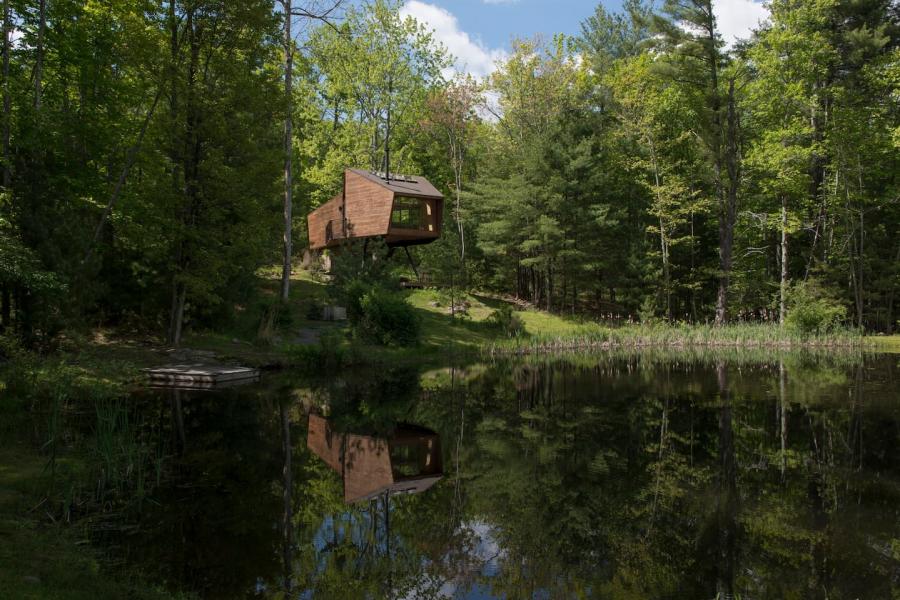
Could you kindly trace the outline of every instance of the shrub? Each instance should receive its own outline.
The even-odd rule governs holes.
[[[827,333],[837,327],[845,316],[845,308],[836,300],[828,296],[819,284],[813,279],[793,285],[789,292],[788,299],[788,309],[785,323],[787,327],[803,335],[807,335]]]
[[[261,317],[259,325],[257,330],[256,343],[262,345],[268,345],[273,342],[277,328],[277,323],[280,310],[280,306],[276,303],[272,303],[264,307]]]
[[[419,320],[412,307],[401,295],[373,286],[359,298],[359,314],[355,320],[351,319],[355,335],[369,342],[385,345],[412,345],[418,342],[420,334],[420,325]],[[348,319],[352,309],[348,302]]]
[[[363,296],[371,290],[372,286],[359,278],[350,280],[343,288],[341,295],[346,307],[347,314],[347,318],[351,325],[355,327],[359,324],[363,316],[362,301]]]
[[[657,315],[659,313],[657,297],[652,295],[644,298],[638,310],[638,318],[641,324],[649,326],[653,326],[661,324],[666,320]]]
[[[497,328],[509,337],[515,337],[521,335],[524,331],[524,323],[520,317],[514,313],[512,308],[509,304],[504,304],[490,314],[487,320],[490,324]]]
[[[324,332],[320,338],[318,344],[302,345],[297,345],[290,348],[290,352],[294,365],[304,371],[319,373],[336,371],[347,364],[347,354],[343,346],[340,334],[333,332]]]

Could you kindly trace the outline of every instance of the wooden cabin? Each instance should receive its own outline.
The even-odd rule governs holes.
[[[313,251],[337,247],[347,240],[377,238],[383,238],[389,247],[399,247],[429,243],[440,238],[443,212],[443,195],[423,177],[376,173],[355,169],[349,169],[345,171],[342,192],[310,213],[308,217],[309,248]]]
[[[390,437],[385,438],[333,431],[328,420],[312,413],[308,421],[307,447],[318,456],[332,469],[342,476],[345,502],[353,503],[371,499],[383,494],[420,493],[434,485],[442,476],[442,459],[439,435],[431,430],[411,425],[398,425]]]

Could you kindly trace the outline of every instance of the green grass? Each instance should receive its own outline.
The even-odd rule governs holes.
[[[340,340],[336,347],[342,358],[335,362],[344,364],[415,362],[431,366],[454,357],[479,358],[485,356],[561,353],[619,349],[634,351],[657,349],[696,349],[705,351],[728,352],[805,349],[878,350],[884,347],[876,345],[873,338],[863,337],[849,331],[840,331],[818,336],[804,336],[772,324],[734,324],[723,327],[681,324],[626,325],[618,326],[532,309],[515,311],[524,324],[524,333],[511,339],[489,322],[489,316],[505,301],[478,294],[457,295],[455,302],[465,301],[470,305],[465,315],[450,316],[449,312],[450,296],[446,290],[423,289],[406,292],[407,298],[422,322],[421,343],[413,348],[366,346],[350,340],[345,331],[338,330]],[[322,365],[323,358],[313,349],[300,362]]]
[[[479,349],[485,345],[497,342],[503,338],[503,333],[488,322],[489,315],[501,305],[503,301],[476,294],[467,294],[462,297],[471,304],[466,315],[457,315],[455,318],[449,314],[449,298],[447,294],[433,290],[413,290],[408,293],[408,300],[418,312],[423,324],[423,345],[427,347],[445,347],[451,344],[468,349]],[[537,310],[529,309],[515,312],[525,323],[525,336],[576,336],[584,333],[591,327],[576,319],[564,317]],[[440,306],[432,306],[437,301]]]
[[[782,349],[801,348],[839,348],[854,349],[873,348],[868,339],[851,332],[836,332],[822,335],[806,336],[773,325],[763,324],[735,324],[719,327],[703,325],[674,324],[609,326],[601,324],[585,325],[582,331],[569,335],[540,334],[495,342],[485,349],[490,354],[545,352],[616,348],[698,347],[711,349],[720,348],[778,348]]]
[[[873,345],[878,351],[890,353],[900,353],[900,334],[897,334],[889,336],[872,336],[870,339]]]
[[[352,363],[425,362],[431,364],[449,355],[475,356],[615,348],[678,347],[736,348],[863,347],[880,351],[900,351],[900,336],[861,338],[849,332],[805,339],[773,325],[736,324],[721,328],[704,325],[628,325],[619,327],[530,308],[515,313],[524,323],[523,335],[510,339],[488,321],[490,314],[505,302],[479,293],[461,295],[470,305],[465,315],[449,315],[450,293],[446,290],[424,289],[407,291],[406,295],[422,322],[421,344],[414,348],[391,348],[367,346],[351,340],[345,323],[328,323],[307,318],[329,298],[329,287],[300,268],[293,273],[290,300],[277,319],[277,326],[268,339],[259,339],[260,325],[269,310],[279,305],[280,268],[272,267],[257,271],[258,296],[246,306],[234,306],[228,326],[216,331],[188,331],[182,347],[211,352],[216,358],[259,367],[288,367],[300,363],[317,363],[316,348],[298,348],[306,334],[329,337],[327,351],[339,350]],[[100,329],[65,340],[62,350],[71,367],[82,369],[85,375],[113,383],[135,384],[141,380],[139,368],[170,362],[169,349],[161,338]]]
[[[489,316],[503,301],[480,296],[465,296],[471,304],[468,317],[452,319],[447,312],[446,294],[428,290],[417,290],[409,293],[409,301],[418,310],[423,322],[423,343],[424,348],[445,347],[453,344],[466,349],[481,350],[489,354],[512,354],[616,348],[687,347],[722,348],[876,348],[871,338],[864,338],[852,332],[841,331],[818,336],[805,336],[770,324],[734,324],[723,327],[681,324],[629,325],[616,326],[529,309],[515,312],[525,325],[524,334],[509,339],[487,322]]]

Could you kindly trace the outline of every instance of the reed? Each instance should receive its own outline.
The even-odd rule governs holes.
[[[709,325],[634,325],[610,327],[597,324],[584,326],[577,334],[558,336],[533,335],[489,342],[483,346],[483,351],[487,356],[617,349],[666,348],[750,349],[792,349],[815,348],[861,350],[875,348],[871,340],[853,331],[844,330],[818,335],[803,335],[788,329],[768,324],[737,324],[720,327]]]

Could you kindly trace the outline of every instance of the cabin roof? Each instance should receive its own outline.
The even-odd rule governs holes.
[[[374,173],[359,169],[350,169],[349,171],[361,176],[399,195],[412,196],[424,198],[433,198],[442,199],[443,195],[424,177],[414,176],[404,176],[392,174],[389,181]]]

